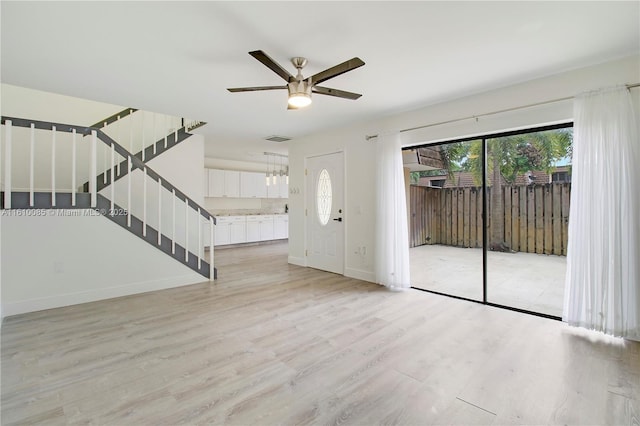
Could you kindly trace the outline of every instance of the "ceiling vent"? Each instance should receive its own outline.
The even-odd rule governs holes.
[[[270,141],[275,142],[283,142],[291,140],[291,138],[283,136],[274,135],[272,136],[267,137],[264,139]]]

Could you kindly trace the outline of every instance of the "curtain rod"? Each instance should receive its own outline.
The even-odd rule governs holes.
[[[572,99],[575,97],[568,97],[558,98],[550,100],[504,109],[481,114],[448,120],[404,129],[400,130],[399,133],[402,133],[441,125],[448,124],[471,119],[477,119],[481,117],[484,117],[501,113],[509,112],[532,107],[553,103]],[[640,87],[640,83],[636,83],[632,84],[628,84],[625,86],[629,89]],[[378,133],[374,135],[366,135],[364,139],[368,140],[378,137]]]

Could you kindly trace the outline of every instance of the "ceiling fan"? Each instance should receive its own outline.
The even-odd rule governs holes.
[[[287,82],[287,85],[277,86],[266,86],[235,88],[226,89],[232,93],[241,92],[287,89],[289,94],[288,101],[288,109],[296,109],[308,106],[311,102],[311,93],[314,93],[354,100],[361,98],[361,94],[320,86],[318,84],[364,65],[365,63],[360,59],[356,57],[320,72],[308,78],[304,78],[302,74],[302,70],[307,63],[307,59],[302,57],[295,57],[290,60],[297,70],[297,75],[293,76],[264,52],[260,50],[250,52],[248,53],[277,74]]]

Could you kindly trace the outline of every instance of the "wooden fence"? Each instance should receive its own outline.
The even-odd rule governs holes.
[[[503,186],[505,240],[513,250],[530,253],[566,255],[567,244],[570,191],[570,183],[556,183],[540,185],[520,186]],[[482,191],[480,187],[450,188],[444,189],[411,185],[410,191],[410,247],[428,244],[439,244],[463,247],[482,247],[482,229],[483,225],[482,210]],[[488,202],[487,209],[490,218],[492,208]],[[491,188],[487,188],[487,195],[490,199]],[[490,222],[486,234],[491,235]]]

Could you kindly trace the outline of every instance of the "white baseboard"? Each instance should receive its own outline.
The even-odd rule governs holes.
[[[307,267],[306,260],[306,258],[302,257],[289,256],[288,259],[288,263],[291,264],[304,267]]]
[[[70,293],[12,302],[3,302],[1,306],[1,311],[3,318],[9,316],[49,309],[91,302],[125,296],[170,288],[179,287],[209,281],[198,274],[184,275],[186,276],[173,277],[161,280],[147,281],[109,287],[80,292]]]
[[[345,272],[344,274],[346,277],[353,278],[369,282],[375,283],[375,275],[373,272],[352,268],[345,268]]]

